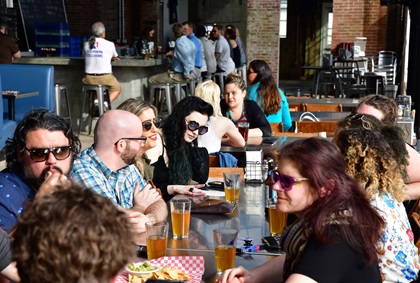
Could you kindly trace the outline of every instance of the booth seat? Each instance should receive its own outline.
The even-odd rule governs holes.
[[[55,109],[54,82],[54,66],[37,65],[15,64],[0,64],[0,73],[3,84],[3,90],[15,90],[21,93],[34,92],[38,92],[39,95],[15,100],[15,119],[17,122],[21,121],[27,112],[36,108],[45,108],[54,111]],[[8,117],[8,109],[7,100],[3,99],[3,117]]]
[[[17,125],[18,124],[14,121],[3,118],[3,113],[1,113],[0,118],[0,150],[4,148],[5,143],[8,138],[12,138]],[[0,111],[2,111],[3,107],[3,101],[4,100],[0,99]],[[2,90],[1,77],[0,80],[0,93]]]

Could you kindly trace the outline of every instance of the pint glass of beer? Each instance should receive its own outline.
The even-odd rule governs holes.
[[[287,213],[282,212],[276,209],[276,205],[277,199],[273,198],[269,198],[271,199],[267,199],[267,205],[269,214],[269,218],[270,234],[273,236],[277,236],[281,234],[282,233],[287,221]]]
[[[165,256],[167,247],[168,229],[168,222],[153,223],[155,222],[146,222],[146,234],[147,256],[148,260],[154,259]]]
[[[239,199],[240,185],[240,180],[241,175],[238,171],[238,173],[223,173],[224,179],[224,188],[226,201],[232,203],[237,203]]]
[[[213,230],[214,241],[215,257],[217,274],[221,274],[224,270],[230,269],[234,267],[236,251],[236,245],[238,234],[238,230],[234,229],[226,228],[218,229]]]
[[[170,202],[173,235],[174,239],[179,239],[188,238],[190,222],[191,200],[189,199],[183,199],[172,199]]]

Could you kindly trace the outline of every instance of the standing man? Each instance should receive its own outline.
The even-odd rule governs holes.
[[[3,64],[11,64],[14,58],[21,58],[21,53],[15,39],[7,34],[7,22],[1,19],[0,20],[0,63]]]
[[[207,67],[206,62],[204,56],[204,48],[202,42],[195,36],[194,31],[195,25],[191,22],[184,22],[183,25],[183,29],[184,33],[187,37],[189,39],[193,42],[196,48],[195,66],[195,70],[194,73],[198,76],[196,77],[201,77],[201,73],[207,73]]]
[[[220,25],[214,25],[212,32],[212,37],[217,40],[215,44],[215,57],[217,61],[217,72],[223,72],[225,76],[230,73],[235,71],[235,64],[231,57],[230,50],[230,46],[228,42],[223,35],[223,27]]]
[[[69,182],[66,176],[69,172],[74,156],[79,153],[81,145],[78,137],[74,135],[70,125],[61,117],[50,111],[43,109],[35,109],[28,113],[18,125],[15,131],[13,139],[6,141],[6,145],[4,151],[6,158],[6,169],[0,172],[0,227],[8,233],[12,231],[16,223],[28,200],[51,193],[56,185],[66,186]]]
[[[170,51],[165,55],[172,58],[171,62],[170,69],[165,73],[158,74],[151,77],[147,80],[150,84],[157,83],[174,83],[185,82],[190,79],[197,78],[194,67],[195,65],[196,49],[194,43],[186,37],[183,33],[183,26],[178,23],[174,24],[172,30],[176,39],[174,51]]]
[[[121,86],[115,77],[112,73],[111,61],[120,60],[117,52],[114,43],[105,39],[105,28],[102,22],[97,22],[92,25],[92,35],[89,40],[90,41],[84,43],[83,53],[85,60],[85,76],[82,80],[83,84],[100,85],[105,85],[109,87],[109,93],[110,101],[113,102],[119,95],[121,91]]]
[[[203,46],[204,54],[205,61],[207,66],[207,72],[202,72],[202,76],[206,78],[207,79],[211,79],[211,75],[215,73],[216,72],[217,64],[215,56],[215,51],[213,43],[207,38],[207,30],[205,26],[199,26],[197,29],[197,35],[199,38]]]
[[[142,136],[142,123],[136,115],[124,110],[109,110],[100,117],[94,130],[94,143],[90,148],[83,150],[79,157],[75,160],[69,176],[73,180],[98,193],[108,198],[123,211],[128,215],[133,231],[137,235],[145,233],[145,223],[149,221],[158,222],[165,220],[167,216],[167,206],[157,191],[147,184],[137,169],[134,164],[139,157],[139,149],[144,146],[146,137]]]

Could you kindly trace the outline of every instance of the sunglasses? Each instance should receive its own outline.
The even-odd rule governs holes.
[[[281,174],[276,170],[272,170],[271,173],[271,177],[273,185],[274,184],[278,182],[280,183],[281,188],[285,191],[290,191],[295,183],[301,182],[302,181],[306,181],[310,179],[302,177],[298,178],[295,178],[287,175]]]
[[[123,137],[125,138],[121,138],[114,143],[114,145],[117,145],[120,140],[131,140],[129,141],[133,140],[140,141],[144,143],[147,139],[147,137],[131,138],[127,138]]]
[[[55,159],[59,160],[63,160],[69,157],[71,150],[72,146],[65,146],[53,148],[42,148],[28,149],[25,145],[25,150],[27,150],[30,154],[31,159],[35,162],[41,162],[47,160],[50,153],[53,153]]]
[[[363,127],[366,130],[374,130],[375,128],[374,124],[370,121],[368,117],[367,117],[363,114],[355,113],[357,114],[352,114],[348,116],[348,121],[346,125],[347,130],[348,129],[352,128],[356,128],[359,126]]]
[[[200,124],[195,121],[186,121],[188,129],[191,131],[195,131],[198,130],[198,134],[201,135],[203,135],[208,132],[208,127],[206,126],[200,126],[198,125]]]
[[[159,128],[160,126],[161,120],[160,118],[156,118],[152,121],[146,121],[142,123],[142,125],[145,131],[150,131],[152,127],[152,123],[156,128]]]
[[[258,72],[251,71],[249,68],[247,71],[248,76],[250,74],[256,73]]]

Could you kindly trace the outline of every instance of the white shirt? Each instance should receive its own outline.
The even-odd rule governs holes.
[[[211,116],[209,119],[208,124],[208,131],[206,134],[198,136],[198,145],[201,147],[205,147],[209,153],[219,152],[221,148],[221,140],[217,138],[214,132],[213,128],[214,122],[217,118],[215,116]]]
[[[111,62],[112,57],[119,57],[115,47],[114,43],[105,39],[101,38],[96,38],[95,45],[91,50],[89,47],[89,42],[85,42],[83,52],[85,60],[85,73],[92,74],[97,74],[112,73],[112,69]]]
[[[230,47],[228,42],[221,34],[216,42],[215,48],[215,52],[221,53],[217,61],[217,66],[218,64],[219,68],[223,70],[225,75],[235,71],[235,64],[232,59],[230,55]]]

